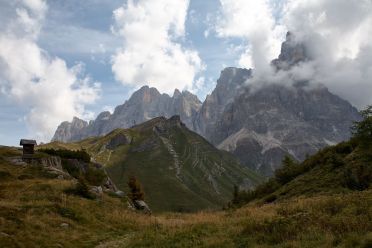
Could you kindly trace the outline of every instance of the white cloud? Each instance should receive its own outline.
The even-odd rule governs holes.
[[[215,30],[220,37],[236,37],[245,39],[246,47],[239,60],[239,65],[247,68],[252,67],[256,68],[256,72],[268,70],[270,60],[278,54],[280,50],[281,40],[285,31],[283,26],[277,24],[274,17],[268,0],[257,0],[253,1],[249,0],[220,0],[221,5],[220,14],[215,25]]]
[[[309,78],[310,81],[325,84],[333,92],[348,100],[356,106],[361,108],[368,104],[372,104],[372,45],[370,42],[372,39],[372,1],[368,0],[310,0],[302,1],[288,0],[284,8],[283,17],[283,22],[289,29],[295,33],[299,40],[305,43],[314,60],[311,62],[313,73]]]
[[[215,30],[218,36],[227,38],[232,37],[244,38],[242,44],[247,44],[246,49],[242,51],[239,60],[239,64],[244,67],[255,67],[255,78],[249,82],[258,84],[275,83],[288,84],[297,80],[309,80],[313,85],[324,84],[334,93],[349,101],[354,105],[361,108],[368,104],[372,104],[372,43],[372,0],[287,0],[279,2],[266,0],[251,1],[241,0],[220,0],[221,4],[220,15],[215,25]],[[270,61],[278,56],[280,49],[280,45],[284,38],[286,29],[295,34],[297,42],[303,42],[312,58],[310,62],[303,63],[286,72],[282,71],[278,73],[269,68]],[[280,8],[275,10],[271,8]]]
[[[83,70],[82,65],[77,65],[69,69],[63,59],[50,57],[47,52],[41,49],[36,43],[47,8],[46,2],[42,0],[24,0],[16,2],[15,9],[10,7],[10,11],[15,11],[13,18],[7,22],[5,31],[0,32],[0,82],[1,88],[5,90],[9,98],[24,108],[29,109],[29,113],[25,118],[30,130],[30,137],[36,138],[40,141],[49,141],[58,124],[62,121],[70,119],[74,116],[84,116],[90,114],[84,110],[85,104],[92,103],[98,97],[99,84],[92,84],[88,77],[80,77]]]
[[[195,50],[184,48],[178,40],[185,37],[185,21],[189,4],[189,0],[151,0],[153,1],[141,0],[136,1],[130,0],[125,4],[114,11],[114,17],[116,24],[112,31],[123,38],[123,46],[112,58],[112,70],[115,75],[116,79],[126,85],[137,87],[144,85],[149,85],[155,87],[163,92],[172,93],[174,88],[185,89],[191,89],[196,76],[203,68],[202,62],[198,54]]]

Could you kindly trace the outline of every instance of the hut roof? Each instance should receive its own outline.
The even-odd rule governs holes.
[[[37,145],[36,141],[34,140],[21,139],[20,142],[20,144],[21,146],[26,145]]]

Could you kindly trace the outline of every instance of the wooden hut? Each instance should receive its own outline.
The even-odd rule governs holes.
[[[22,147],[23,145],[23,158],[25,159],[29,159],[33,158],[34,152],[34,146],[37,145],[36,141],[34,140],[21,139],[20,144]]]

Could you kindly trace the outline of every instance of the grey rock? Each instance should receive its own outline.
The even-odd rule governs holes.
[[[116,192],[117,191],[117,187],[116,186],[108,176],[106,180],[106,181],[103,185],[104,188],[106,193],[108,191],[112,192]]]
[[[139,145],[135,147],[131,148],[131,152],[140,152],[149,151],[154,149],[159,145],[158,140],[153,137],[150,137],[144,141]]]
[[[60,141],[65,142],[76,141],[82,139],[84,135],[83,134],[83,130],[88,127],[88,123],[87,122],[76,117],[74,117],[71,123],[66,121],[61,123],[58,127],[52,139],[52,141]]]
[[[278,70],[285,70],[289,69],[293,66],[298,64],[302,62],[305,62],[312,59],[311,58],[310,51],[306,48],[305,44],[297,41],[295,35],[290,32],[288,32],[286,36],[286,40],[282,44],[281,48],[281,52],[278,58],[272,61],[272,65]]]
[[[68,228],[69,226],[69,224],[67,223],[61,223],[60,227],[64,228]]]
[[[10,237],[10,235],[4,232],[0,232],[0,236],[6,237]]]
[[[124,192],[119,190],[115,192],[115,195],[122,198],[126,196]]]
[[[274,170],[278,168],[284,155],[289,154],[298,160],[304,160],[307,154],[312,154],[326,146],[338,143],[350,137],[350,127],[353,121],[359,118],[358,112],[352,105],[331,93],[325,88],[308,89],[301,87],[289,87],[277,85],[272,85],[251,93],[248,87],[247,92],[235,98],[234,102],[225,107],[221,118],[208,134],[207,138],[215,145],[234,154],[242,163],[267,175],[271,175]]]
[[[180,115],[181,119],[189,128],[193,129],[193,122],[202,104],[196,96],[187,91],[180,92],[176,89],[172,97],[166,94],[160,94],[157,89],[144,86],[133,94],[130,99],[123,104],[116,107],[114,113],[102,112],[95,120],[88,123],[75,117],[72,122],[63,122],[57,129],[52,141],[60,141],[67,142],[76,141],[93,136],[101,136],[106,134],[117,128],[128,128],[160,116],[168,118],[174,115]]]
[[[151,214],[152,213],[150,208],[149,207],[144,201],[140,200],[137,200],[133,201],[133,204],[136,210],[142,211],[147,214]]]
[[[121,133],[115,136],[110,140],[106,146],[107,149],[113,150],[118,147],[123,145],[127,145],[131,143],[132,141],[132,137],[126,134],[123,134]]]
[[[92,186],[89,191],[97,197],[101,197],[103,193],[103,190],[101,186]]]
[[[194,131],[208,138],[210,136],[209,134],[212,130],[217,122],[221,117],[225,106],[233,101],[236,95],[238,95],[244,88],[245,84],[252,76],[252,70],[237,68],[229,67],[224,69],[221,73],[220,77],[217,81],[216,87],[211,94],[207,96],[194,122]]]

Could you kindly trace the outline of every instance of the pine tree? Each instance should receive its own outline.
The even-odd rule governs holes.
[[[136,177],[135,176],[131,176],[130,178],[129,176],[128,186],[130,190],[130,192],[129,196],[132,201],[143,200],[144,200],[144,193],[142,189],[142,187],[140,183]]]
[[[362,120],[358,122],[354,122],[353,126],[352,127],[352,133],[354,137],[360,141],[362,145],[370,145],[372,142],[372,105],[366,108],[366,109],[361,111],[360,113],[363,119]]]
[[[275,176],[276,180],[281,184],[283,185],[292,180],[297,174],[298,164],[291,156],[287,155],[286,155],[282,161],[282,167],[277,170],[276,169]]]
[[[234,204],[238,204],[239,202],[239,187],[236,185],[234,185],[233,198],[232,203]]]

